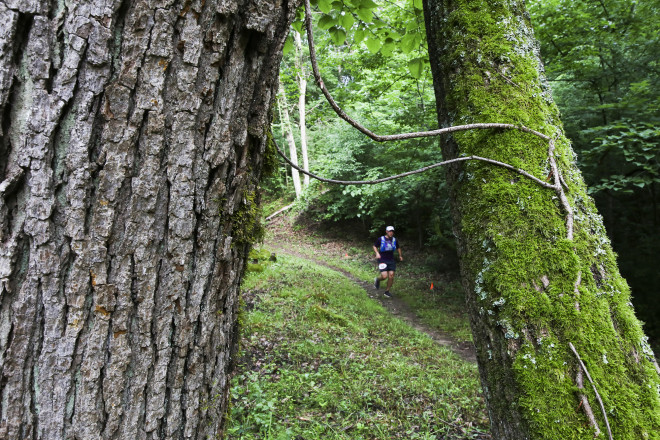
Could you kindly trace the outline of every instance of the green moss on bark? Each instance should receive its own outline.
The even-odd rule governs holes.
[[[575,214],[575,238],[568,241],[565,217],[555,193],[508,171],[477,162],[455,167],[448,173],[452,187],[454,218],[465,285],[482,377],[496,437],[547,439],[594,437],[583,409],[577,410],[580,394],[586,393],[602,432],[606,425],[586,377],[584,390],[578,390],[575,380],[579,365],[567,343],[576,345],[603,399],[615,439],[660,438],[660,383],[652,355],[631,305],[629,288],[618,272],[615,257],[594,204],[588,196],[569,141],[564,137],[558,111],[544,82],[536,52],[535,43],[522,1],[429,1],[425,3],[431,55],[437,62],[434,73],[441,125],[494,122],[520,124],[557,138],[555,157],[568,186],[567,195]],[[493,130],[458,133],[444,148],[447,158],[474,154],[512,164],[544,179],[550,172],[546,142],[525,133]]]

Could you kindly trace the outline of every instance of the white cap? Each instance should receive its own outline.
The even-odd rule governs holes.
[[[386,232],[393,231],[394,231],[394,227],[392,226],[387,226],[386,228]]]

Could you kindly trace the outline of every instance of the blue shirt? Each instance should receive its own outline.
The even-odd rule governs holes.
[[[384,236],[378,238],[374,244],[374,245],[379,251],[381,257],[378,262],[385,263],[390,263],[395,262],[394,255],[394,250],[398,248],[398,241],[394,237],[390,238]],[[382,243],[383,237],[384,239],[386,248],[392,250],[383,250]]]

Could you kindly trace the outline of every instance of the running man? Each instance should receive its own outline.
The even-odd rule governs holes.
[[[382,236],[375,242],[373,246],[379,265],[380,275],[375,278],[374,285],[378,290],[381,281],[387,279],[387,288],[383,295],[387,298],[392,298],[390,291],[393,283],[396,267],[396,263],[394,257],[394,250],[398,251],[399,261],[403,261],[401,250],[394,235],[394,226],[386,226],[386,235]]]

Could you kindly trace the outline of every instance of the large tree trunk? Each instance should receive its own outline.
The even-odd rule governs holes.
[[[295,10],[294,1],[268,2],[255,0],[121,1],[48,2],[44,0],[0,1],[0,110],[3,120],[0,154],[0,439],[136,439],[203,438],[220,434],[236,343],[237,293],[247,250],[255,230],[256,189],[266,145],[270,103],[276,89],[281,49]]]
[[[567,186],[568,200],[575,214],[575,232],[572,241],[567,234],[566,215],[554,192],[506,170],[479,162],[464,163],[449,170],[455,233],[457,237],[463,278],[483,387],[491,418],[493,435],[498,439],[592,439],[596,430],[607,439],[605,420],[596,397],[568,344],[573,342],[600,394],[615,440],[660,438],[660,382],[655,360],[630,303],[630,291],[621,276],[599,215],[587,193],[568,140],[563,137],[559,115],[544,80],[533,34],[522,0],[502,2],[476,1],[424,0],[431,61],[441,126],[493,122],[520,124],[557,138],[556,159]],[[494,130],[456,134],[442,146],[446,159],[467,155],[488,157],[513,164],[543,179],[550,173],[547,143],[526,133]]]

